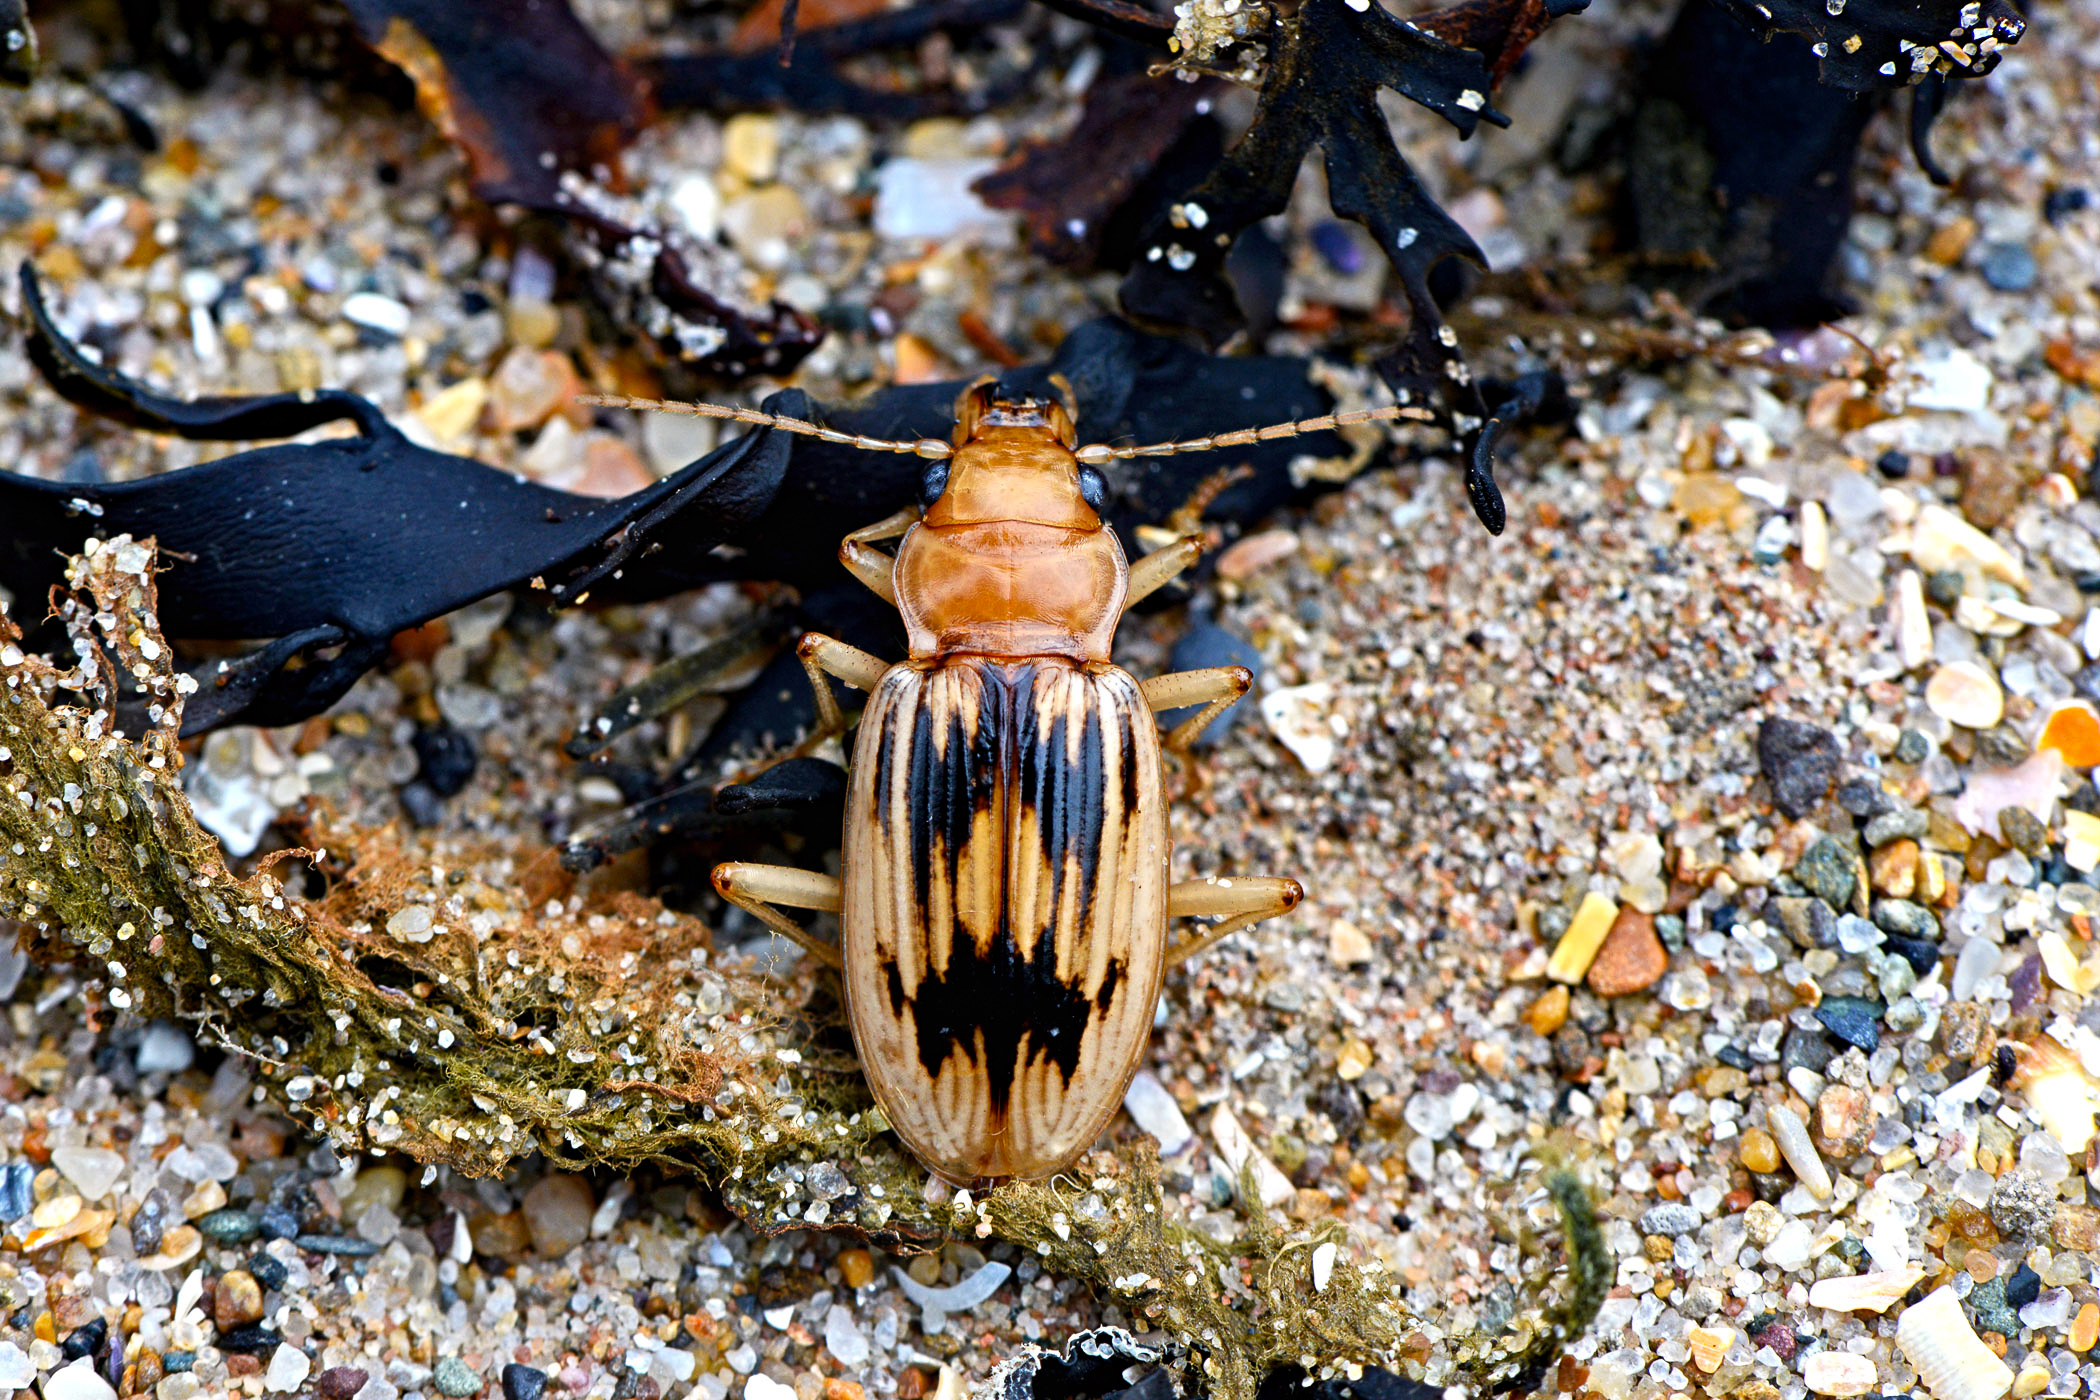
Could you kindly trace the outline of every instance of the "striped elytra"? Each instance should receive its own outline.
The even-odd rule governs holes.
[[[1076,447],[1070,386],[1059,384],[1061,403],[1009,397],[984,380],[961,395],[952,447],[933,440],[861,443],[929,458],[919,504],[846,536],[841,564],[899,609],[910,654],[895,665],[830,637],[805,633],[797,650],[816,690],[820,724],[798,753],[849,727],[830,677],[868,693],[849,774],[841,875],[731,861],[714,871],[722,897],[841,972],[849,1021],[870,1086],[897,1136],[940,1177],[959,1184],[1051,1175],[1078,1160],[1112,1119],[1143,1056],[1165,969],[1235,931],[1295,907],[1304,891],[1285,877],[1215,877],[1170,884],[1161,745],[1182,748],[1252,683],[1244,667],[1214,667],[1137,681],[1109,661],[1115,630],[1126,608],[1169,582],[1202,552],[1189,535],[1131,564],[1101,514],[1109,486],[1099,467],[1124,456],[1225,445],[1393,414],[1360,413],[1147,448]],[[835,948],[783,913],[783,906],[838,913],[842,942]],[[1196,712],[1162,741],[1156,715],[1183,706]],[[1171,918],[1215,921],[1170,947]],[[755,415],[773,426],[848,441],[822,426]],[[894,557],[873,545],[896,538]]]
[[[1045,657],[1014,661],[968,656],[892,667],[869,700],[855,747],[844,846],[843,976],[859,1056],[896,1132],[923,1161],[953,1180],[1043,1175],[1083,1152],[1114,1113],[1142,1055],[1163,970],[1168,853],[1155,722],[1132,677],[1111,665]]]

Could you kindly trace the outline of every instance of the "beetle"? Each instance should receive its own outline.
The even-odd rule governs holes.
[[[817,632],[802,635],[797,652],[817,695],[818,725],[799,753],[849,726],[828,678],[868,693],[849,767],[840,875],[739,861],[717,865],[711,879],[720,895],[841,972],[852,1037],[875,1097],[901,1141],[938,1176],[959,1186],[1054,1174],[1086,1151],[1114,1114],[1143,1055],[1165,971],[1233,932],[1295,908],[1304,892],[1290,877],[1217,877],[1170,883],[1161,750],[1181,751],[1253,683],[1248,669],[1229,665],[1138,680],[1111,662],[1111,642],[1123,612],[1192,565],[1203,541],[1187,535],[1131,563],[1102,517],[1106,464],[1128,457],[1223,448],[1420,412],[1391,406],[1146,447],[1078,446],[1071,386],[1055,377],[1056,400],[1006,395],[989,376],[961,392],[951,441],[872,439],[752,410],[598,395],[592,404],[704,414],[927,459],[918,504],[846,536],[838,555],[845,569],[901,612],[909,654],[896,664]],[[838,914],[842,937],[835,947],[788,918],[782,906]],[[1162,738],[1154,714],[1193,705],[1199,711]],[[1219,921],[1172,941],[1168,921],[1187,916]]]

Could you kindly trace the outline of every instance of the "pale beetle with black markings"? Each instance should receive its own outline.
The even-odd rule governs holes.
[[[1111,662],[1112,639],[1123,612],[1192,565],[1203,545],[1190,535],[1130,563],[1102,515],[1104,467],[1119,458],[1227,448],[1364,422],[1426,414],[1390,406],[1146,447],[1078,446],[1071,391],[1057,379],[1058,402],[1006,396],[987,378],[961,393],[952,440],[875,440],[747,409],[594,396],[589,403],[716,416],[927,459],[919,504],[846,536],[839,559],[858,579],[901,611],[909,655],[894,664],[817,632],[802,636],[798,653],[816,691],[819,726],[800,752],[849,727],[828,677],[868,693],[851,757],[840,876],[774,865],[725,863],[712,872],[718,893],[841,972],[852,1035],[875,1097],[903,1143],[937,1175],[957,1185],[1046,1176],[1071,1164],[1107,1126],[1143,1056],[1165,970],[1238,930],[1292,909],[1304,895],[1295,879],[1264,876],[1170,881],[1162,750],[1182,750],[1253,682],[1248,670],[1232,665],[1137,680]],[[842,941],[835,947],[788,918],[781,906],[838,914]],[[1193,705],[1199,712],[1161,738],[1154,714]],[[1169,921],[1194,917],[1217,921],[1173,939]],[[874,547],[896,538],[894,557]]]

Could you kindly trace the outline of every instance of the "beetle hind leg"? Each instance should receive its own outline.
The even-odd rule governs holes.
[[[842,910],[842,887],[836,876],[789,867],[738,862],[716,865],[712,875],[713,886],[724,899],[758,919],[770,929],[792,940],[834,970],[842,964],[837,947],[820,939],[782,913],[775,904],[837,914]]]
[[[1167,966],[1175,966],[1237,931],[1294,909],[1304,898],[1303,888],[1296,880],[1285,877],[1213,877],[1175,883],[1167,894],[1168,917],[1205,916],[1221,917],[1221,922],[1190,934],[1169,948]]]

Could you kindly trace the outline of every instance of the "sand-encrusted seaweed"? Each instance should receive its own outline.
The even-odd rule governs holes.
[[[0,916],[20,922],[33,952],[96,975],[94,995],[119,1011],[189,1020],[216,1042],[249,1058],[276,1101],[347,1155],[396,1155],[488,1175],[537,1152],[568,1166],[627,1169],[648,1161],[698,1174],[755,1230],[836,1229],[906,1250],[954,1237],[1005,1240],[1093,1287],[1177,1341],[1206,1390],[1242,1400],[1279,1364],[1345,1376],[1366,1365],[1400,1366],[1434,1383],[1496,1384],[1537,1372],[1592,1315],[1608,1278],[1585,1195],[1566,1172],[1551,1174],[1529,1205],[1564,1218],[1575,1274],[1557,1302],[1537,1283],[1525,1309],[1494,1332],[1455,1336],[1406,1308],[1398,1282],[1352,1256],[1339,1224],[1296,1230],[1262,1213],[1249,1189],[1239,1237],[1226,1244],[1176,1221],[1148,1148],[1093,1153],[1067,1176],[970,1195],[936,1189],[889,1135],[853,1060],[834,999],[812,978],[784,989],[714,950],[705,927],[644,897],[581,885],[546,852],[313,822],[312,848],[282,853],[243,878],[195,821],[178,779],[180,709],[190,686],[156,630],[153,546],[119,535],[72,560],[59,608],[79,658],[69,670],[24,650],[15,624],[0,613]],[[320,892],[306,898],[272,871],[285,860],[305,863]]]

